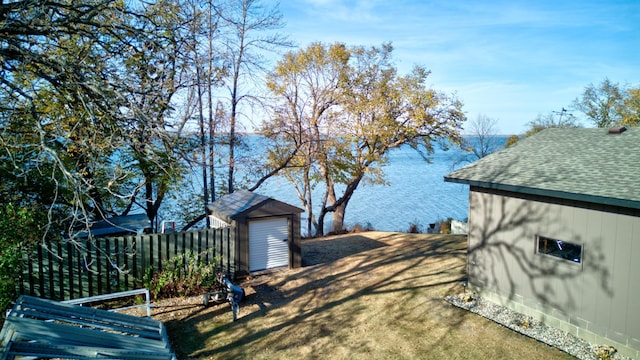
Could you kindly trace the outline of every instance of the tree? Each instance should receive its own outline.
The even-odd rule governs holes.
[[[555,111],[545,115],[540,115],[528,124],[529,129],[525,132],[524,136],[528,137],[537,133],[547,128],[574,128],[581,127],[581,125],[577,119],[573,114],[569,113],[567,109],[563,108],[559,111]]]
[[[469,122],[467,137],[463,138],[460,148],[467,153],[460,159],[456,162],[472,162],[487,156],[492,153],[498,150],[500,146],[496,127],[497,123],[497,119],[491,118],[485,115],[479,114],[476,119]]]
[[[613,126],[622,122],[622,113],[624,106],[624,90],[620,88],[619,84],[613,83],[608,79],[605,79],[597,86],[590,84],[586,87],[581,98],[574,99],[574,107],[584,113],[587,119],[593,123],[597,127],[604,128]]]
[[[178,179],[185,175],[187,170],[183,160],[194,146],[186,136],[182,136],[186,119],[173,120],[173,100],[176,94],[190,86],[192,61],[187,50],[195,43],[189,24],[200,16],[183,3],[176,1],[159,1],[145,8],[145,16],[153,24],[146,30],[147,36],[144,42],[135,47],[132,53],[126,54],[127,58],[123,82],[128,84],[126,96],[135,111],[130,114],[138,121],[132,121],[128,128],[128,136],[124,137],[126,147],[121,155],[126,164],[130,165],[127,170],[130,177],[127,201],[124,214],[135,205],[144,209],[153,226],[166,195],[178,187]]]
[[[188,6],[191,10],[190,16],[186,19],[189,23],[189,40],[188,48],[192,58],[193,70],[195,74],[195,80],[191,90],[196,93],[197,121],[199,130],[200,144],[202,181],[203,195],[202,193],[203,206],[201,214],[206,213],[209,199],[215,201],[215,177],[213,164],[214,158],[213,141],[215,124],[214,126],[213,100],[212,96],[214,83],[217,83],[218,76],[214,74],[214,58],[214,41],[218,27],[218,16],[214,21],[214,5],[211,0],[203,4],[198,1],[192,0]],[[208,122],[205,122],[205,93],[207,96],[206,101],[208,117]],[[200,47],[205,47],[204,51]]]
[[[528,130],[521,136],[525,138],[534,135],[543,130],[549,128],[578,128],[582,126],[576,117],[566,109],[562,107],[561,111],[553,111],[545,115],[539,114],[536,119],[533,120],[528,123]],[[520,138],[514,134],[513,136],[509,137],[505,143],[505,147],[511,146],[517,143]]]
[[[245,89],[250,87],[252,83],[259,81],[258,73],[263,72],[265,60],[260,51],[274,51],[282,47],[287,47],[291,45],[285,37],[274,31],[282,27],[282,17],[276,8],[266,8],[261,5],[259,0],[243,0],[239,1],[226,1],[215,9],[221,20],[220,26],[222,42],[222,55],[224,59],[226,74],[226,86],[229,93],[229,136],[228,140],[229,150],[229,158],[227,184],[229,194],[234,191],[234,176],[236,168],[236,148],[239,142],[238,133],[238,121],[241,103],[252,98]]]
[[[460,102],[455,98],[428,88],[426,82],[429,71],[417,65],[409,75],[399,77],[396,70],[391,64],[392,45],[384,44],[380,47],[347,47],[342,44],[327,45],[313,44],[297,54],[289,54],[277,65],[283,68],[275,72],[272,81],[285,87],[272,86],[272,90],[279,100],[280,110],[269,122],[270,134],[288,134],[278,139],[289,142],[291,148],[303,151],[296,163],[308,173],[307,181],[324,185],[325,191],[319,203],[320,209],[315,223],[316,235],[324,235],[324,216],[333,213],[333,231],[342,231],[347,206],[354,192],[362,182],[384,183],[384,174],[380,166],[386,162],[389,150],[404,145],[411,146],[426,157],[433,152],[436,140],[447,139],[451,144],[460,142],[459,130],[464,119]]]
[[[294,187],[303,206],[307,213],[307,233],[311,235],[314,215],[312,191],[318,178],[316,160],[323,148],[323,131],[328,125],[329,111],[338,104],[340,80],[346,70],[349,57],[349,52],[343,44],[338,43],[326,46],[320,43],[312,43],[305,49],[285,54],[268,77],[267,87],[279,99],[272,108],[273,116],[271,121],[263,124],[261,131],[263,135],[273,140],[274,144],[268,158],[272,165],[287,164],[280,172]]]
[[[628,126],[640,126],[640,87],[636,88],[629,88],[626,95],[624,99],[624,107],[622,113],[622,118],[621,125]]]
[[[10,174],[11,184],[5,184],[6,191],[19,190],[12,197],[22,204],[38,203],[48,208],[51,225],[58,219],[69,237],[75,235],[79,226],[88,227],[91,221],[126,212],[137,202],[138,191],[147,186],[146,204],[154,203],[148,216],[153,217],[161,201],[160,191],[147,188],[151,184],[168,184],[163,176],[172,166],[171,153],[161,149],[173,149],[175,144],[167,133],[165,118],[171,111],[170,100],[175,91],[176,56],[179,52],[170,13],[172,3],[167,1],[130,5],[112,0],[87,0],[83,1],[23,1],[0,4],[0,16],[3,20],[0,39],[1,74],[0,83],[2,160],[12,165],[3,167]],[[60,227],[43,227],[43,237],[60,232]],[[42,188],[21,186],[47,178]]]
[[[515,144],[519,141],[519,139],[518,135],[512,135],[508,137],[505,143],[505,148],[508,147],[509,147]]]
[[[341,105],[344,109],[332,123],[334,152],[324,152],[321,157],[320,166],[327,192],[319,217],[317,230],[322,233],[322,221],[326,213],[332,212],[334,233],[343,230],[346,207],[354,192],[366,175],[371,182],[382,183],[384,174],[380,166],[387,161],[388,151],[403,145],[412,146],[427,159],[434,150],[435,142],[457,144],[460,140],[460,129],[465,117],[461,110],[462,104],[455,98],[427,87],[426,80],[430,72],[420,66],[415,66],[411,73],[400,77],[391,63],[392,47],[390,43],[371,48],[353,47],[351,65],[342,85]],[[339,197],[335,195],[337,183],[346,186]],[[325,154],[334,156],[324,158]]]
[[[120,123],[119,108],[126,105],[118,93],[117,83],[110,83],[116,60],[110,58],[128,46],[126,34],[138,34],[139,29],[122,21],[125,14],[118,5],[109,1],[94,1],[82,3],[21,1],[0,4],[0,16],[3,20],[1,32],[0,49],[1,66],[0,91],[3,149],[3,160],[19,159],[14,168],[15,180],[39,177],[46,171],[54,182],[54,197],[49,197],[51,209],[65,206],[76,221],[104,213],[104,203],[96,190],[96,177],[113,152],[113,143],[119,143]],[[23,203],[33,199],[34,194],[22,194]]]

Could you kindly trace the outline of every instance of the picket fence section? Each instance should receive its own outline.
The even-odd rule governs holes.
[[[150,275],[163,269],[168,259],[191,252],[201,260],[210,263],[216,260],[218,268],[233,276],[234,272],[235,246],[234,233],[230,227],[221,229],[209,229],[184,232],[118,237],[108,237],[72,242],[49,242],[40,244],[33,252],[27,255],[19,287],[19,293],[56,300],[66,300],[130,290],[142,287],[145,274]]]

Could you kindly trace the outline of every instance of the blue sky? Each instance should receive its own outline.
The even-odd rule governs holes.
[[[352,45],[372,46],[391,41],[394,46],[394,61],[401,74],[407,73],[414,64],[421,64],[432,71],[428,82],[433,88],[451,93],[456,92],[469,119],[475,119],[480,114],[497,119],[499,134],[524,133],[527,123],[538,116],[569,107],[589,83],[597,84],[606,78],[622,85],[640,86],[640,1],[477,1],[445,0],[441,1],[375,0],[342,1],[338,0],[285,0],[278,5],[286,25],[281,31],[301,48],[314,41],[329,43],[337,41]]]

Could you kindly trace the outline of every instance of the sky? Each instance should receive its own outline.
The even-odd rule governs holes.
[[[494,1],[452,0],[432,1],[410,0],[283,0],[278,6],[286,25],[280,31],[302,49],[315,40],[326,43],[342,42],[350,46],[378,46],[388,41],[394,45],[393,60],[401,75],[409,72],[417,63],[432,71],[427,83],[434,89],[455,94],[464,104],[463,110],[471,121],[481,115],[497,120],[496,133],[508,135],[525,133],[528,123],[540,116],[567,109],[579,119],[582,113],[569,109],[575,98],[581,96],[586,86],[599,84],[606,78],[623,86],[640,86],[640,0],[618,1],[576,1],[572,0],[538,1]],[[583,121],[584,125],[590,127],[590,123]]]

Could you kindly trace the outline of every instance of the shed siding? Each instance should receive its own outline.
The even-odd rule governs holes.
[[[250,260],[250,246],[249,222],[279,218],[289,221],[287,227],[288,235],[288,249],[286,265],[293,268],[302,266],[300,244],[300,214],[303,210],[288,204],[272,199],[264,197],[263,201],[257,203],[253,193],[239,191],[228,196],[234,196],[247,199],[247,202],[255,201],[248,205],[240,200],[229,201],[225,206],[215,206],[215,202],[209,207],[212,215],[231,223],[235,239],[234,256],[235,262],[234,275],[239,276],[249,275],[253,266]],[[233,206],[243,207],[239,210]]]
[[[640,296],[640,286],[637,278],[640,273],[640,261],[634,261],[640,254],[640,216],[622,211],[618,212],[606,207],[539,197],[531,198],[521,195],[472,187],[470,194],[469,239],[469,280],[472,286],[495,293],[501,297],[548,315],[582,329],[640,351],[640,314],[635,307]],[[564,241],[583,244],[583,255],[581,265],[536,253],[536,235],[541,235]]]

